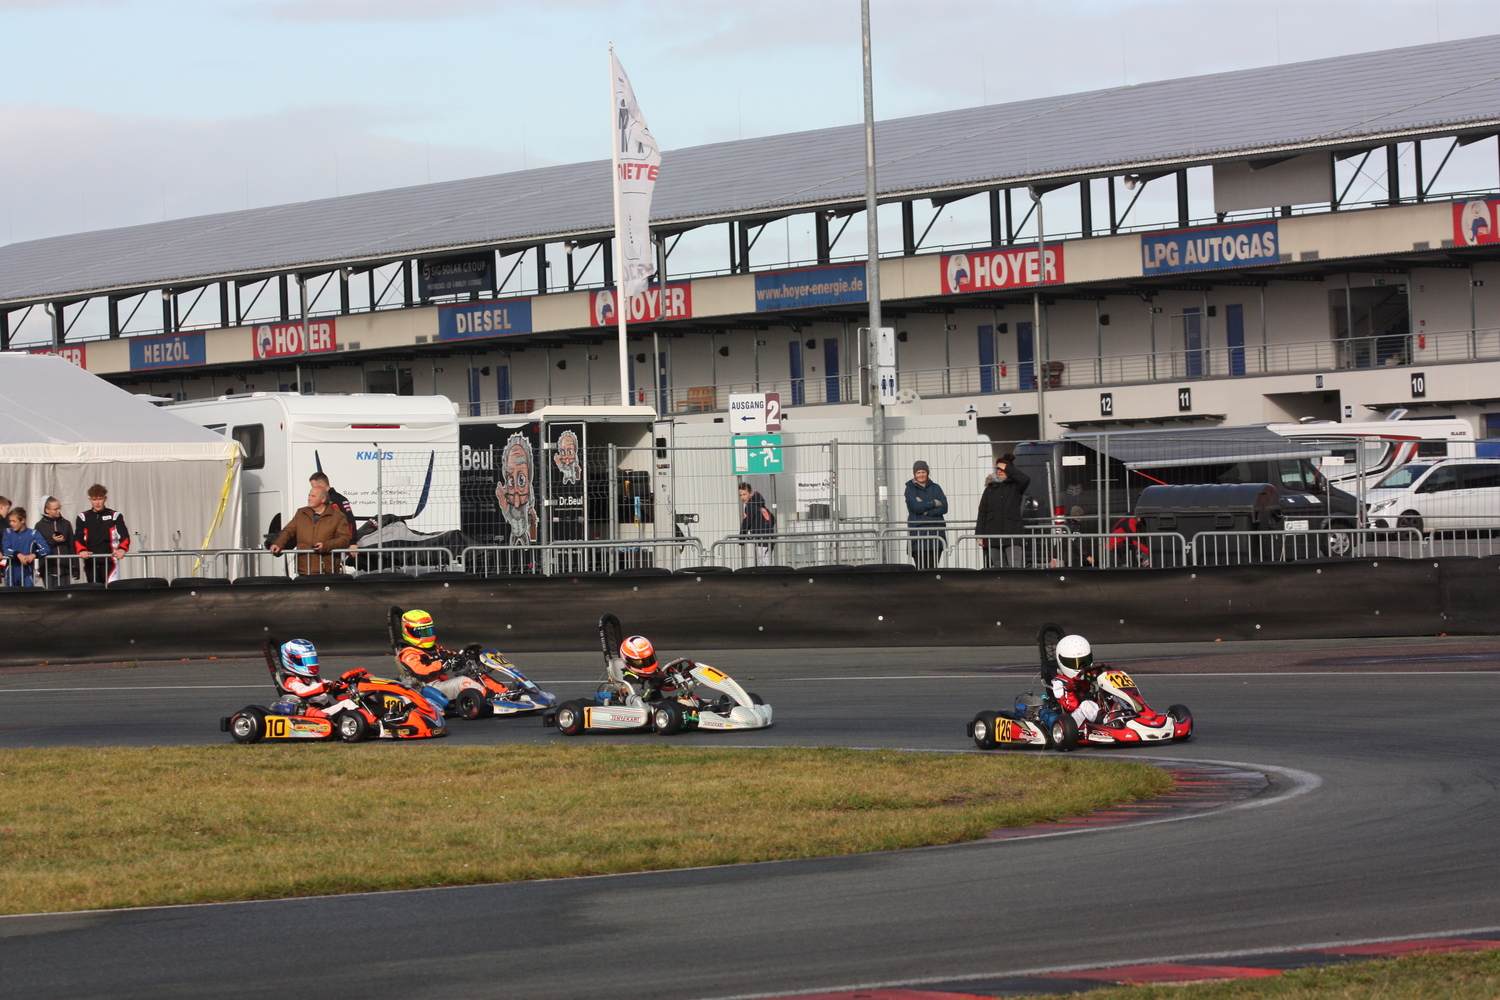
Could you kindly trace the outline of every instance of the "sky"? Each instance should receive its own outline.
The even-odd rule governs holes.
[[[614,41],[651,125],[664,149],[857,122],[862,116],[858,0],[524,0],[195,0],[183,3],[122,0],[0,0],[0,243],[607,156],[607,44]],[[1500,32],[1500,4],[1465,0],[1195,0],[1009,2],[873,0],[876,116],[884,118]]]

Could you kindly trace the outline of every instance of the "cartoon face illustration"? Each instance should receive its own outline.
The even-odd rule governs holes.
[[[958,291],[970,282],[970,268],[967,256],[960,254],[949,257],[947,269],[948,286],[951,291]]]
[[[272,355],[273,351],[273,338],[270,326],[263,326],[257,329],[256,334],[259,357],[268,357]]]
[[[606,326],[615,322],[616,317],[614,303],[614,295],[612,291],[604,290],[596,294],[594,304],[594,318],[596,326]]]
[[[502,515],[510,530],[510,544],[518,545],[533,541],[535,537],[535,516],[532,483],[533,454],[530,442],[521,432],[509,436],[503,452],[501,475],[496,484],[496,497]]]
[[[1489,204],[1484,201],[1472,201],[1465,204],[1460,221],[1461,233],[1465,244],[1470,245],[1491,242],[1493,226]]]
[[[579,459],[579,443],[577,435],[573,430],[563,430],[556,441],[556,454],[553,460],[560,474],[563,484],[576,484],[582,481],[582,469]]]

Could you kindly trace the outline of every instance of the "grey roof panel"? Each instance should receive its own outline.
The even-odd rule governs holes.
[[[1500,35],[943,112],[882,122],[877,128],[881,196],[924,193],[1235,156],[1288,147],[1344,144],[1413,132],[1454,130],[1500,122]],[[223,276],[325,266],[510,241],[519,242],[605,231],[613,224],[608,164],[602,160],[46,239],[0,247],[0,302],[81,295],[115,289],[181,285]],[[862,126],[852,125],[667,151],[653,210],[656,225],[726,218],[861,199],[864,185]]]

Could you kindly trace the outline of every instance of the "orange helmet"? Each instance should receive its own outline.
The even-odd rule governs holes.
[[[403,638],[409,645],[423,649],[431,649],[436,645],[434,621],[427,612],[420,610],[411,610],[402,615],[402,630]]]
[[[653,646],[649,640],[642,636],[636,635],[628,638],[621,644],[620,653],[630,671],[639,675],[651,675],[657,671],[658,666]]]

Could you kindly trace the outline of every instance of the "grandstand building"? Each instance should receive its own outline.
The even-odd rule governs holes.
[[[1081,429],[1313,419],[1367,420],[1394,409],[1470,418],[1481,437],[1500,433],[1500,85],[1500,35],[885,121],[877,130],[881,203],[900,221],[900,242],[881,248],[886,321],[898,329],[899,409],[928,416],[974,411],[993,440],[1021,440]],[[0,348],[53,351],[132,390],[187,399],[258,390],[446,394],[472,415],[520,413],[550,404],[617,403],[614,310],[630,309],[632,398],[688,422],[722,419],[730,391],[779,391],[788,419],[864,415],[863,130],[853,126],[667,151],[653,211],[661,283],[624,305],[609,284],[612,216],[607,160],[32,241],[0,247]],[[793,219],[812,234],[808,260],[779,259],[760,237]],[[673,252],[684,237],[715,249],[721,259],[673,273]],[[932,224],[955,210],[969,213],[965,240]]]

